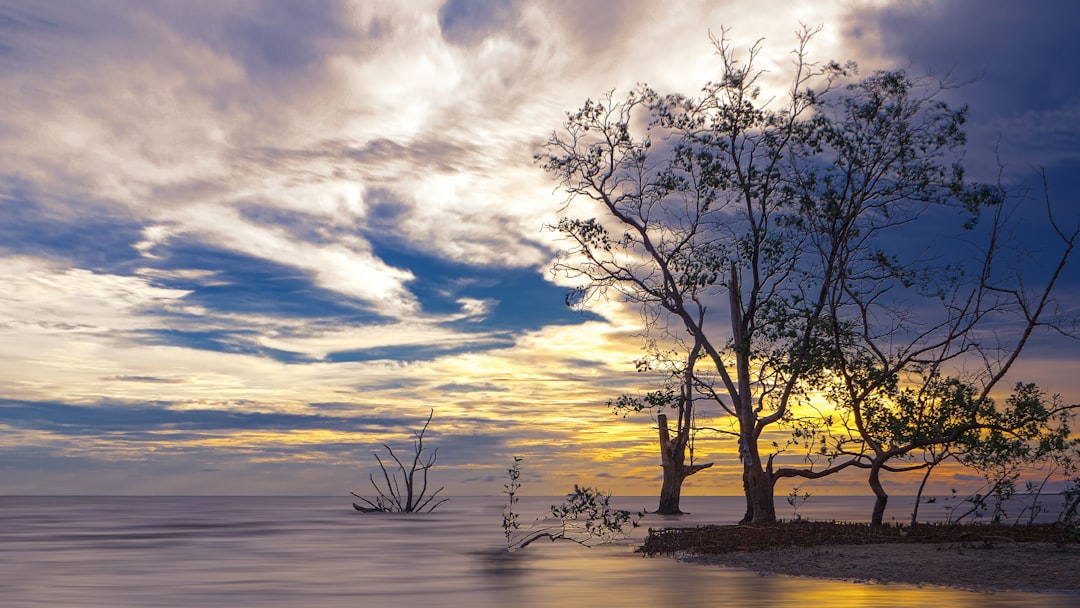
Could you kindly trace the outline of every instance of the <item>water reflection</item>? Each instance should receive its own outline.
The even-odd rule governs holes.
[[[456,499],[430,515],[357,514],[343,498],[34,498],[0,497],[0,607],[192,606],[196,605],[341,607],[350,606],[481,608],[490,606],[543,607],[562,605],[648,606],[675,605],[688,608],[724,605],[749,607],[791,604],[845,607],[940,605],[980,607],[1077,605],[1077,597],[1018,593],[988,594],[898,585],[876,585],[758,576],[750,572],[643,558],[633,552],[634,542],[588,549],[569,543],[538,542],[512,555],[504,552],[499,499]],[[688,502],[696,514],[680,522],[717,521],[738,516],[738,499],[696,499]],[[551,499],[525,499],[521,513],[540,512]],[[660,518],[649,518],[645,527],[671,524]]]

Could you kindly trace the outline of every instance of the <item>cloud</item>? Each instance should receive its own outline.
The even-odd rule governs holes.
[[[165,378],[150,376],[116,376],[109,378],[103,378],[106,380],[114,380],[132,382],[160,383],[167,384],[174,384],[182,382],[181,380],[170,378]]]
[[[209,41],[213,44],[224,44],[230,54],[242,63],[249,78],[261,79],[276,78],[282,72],[293,74],[321,69],[327,56],[335,47],[353,34],[345,27],[350,15],[344,2],[323,2],[313,10],[311,6],[295,3],[261,0],[253,4],[253,10],[240,14],[230,14],[223,20],[220,38],[216,37]]]
[[[8,294],[0,298],[0,318],[6,330],[13,331],[19,328],[41,332],[101,333],[116,330],[145,328],[152,325],[154,316],[180,309],[187,291],[157,287],[149,281],[136,277],[96,273],[88,270],[64,267],[28,257],[0,257],[0,293]]]
[[[476,392],[507,392],[509,389],[487,382],[485,383],[478,385],[453,383],[449,384],[444,384],[436,387],[436,390],[442,391],[463,393]]]
[[[1080,139],[1074,118],[1080,105],[1080,84],[1071,76],[1080,70],[1080,59],[1061,45],[1073,35],[1071,25],[1080,15],[1080,8],[1067,0],[1052,0],[1033,7],[1011,3],[988,3],[972,0],[942,2],[895,2],[862,7],[852,12],[845,27],[855,44],[855,53],[870,56],[878,63],[911,67],[913,71],[963,84],[943,95],[957,104],[970,103],[971,157],[983,166],[974,168],[985,176],[995,176],[1000,159],[1012,174],[1030,172],[1033,166],[1076,162]]]
[[[410,271],[389,266],[373,255],[367,242],[359,238],[344,236],[336,242],[324,244],[296,239],[284,225],[259,224],[247,220],[233,209],[206,205],[189,208],[175,217],[180,232],[192,234],[205,243],[308,272],[320,287],[341,293],[368,304],[379,314],[394,318],[409,317],[419,312],[418,304],[405,285],[414,278]]]
[[[15,428],[45,431],[67,435],[108,435],[119,431],[134,432],[150,440],[169,441],[175,431],[230,430],[276,430],[331,429],[338,432],[363,432],[385,434],[389,429],[406,427],[413,422],[405,418],[349,416],[331,417],[320,414],[297,414],[251,411],[241,403],[231,409],[177,408],[170,404],[127,404],[97,403],[90,406],[77,406],[60,403],[0,400],[0,423]],[[170,434],[159,438],[150,434],[167,430]]]
[[[720,72],[707,35],[729,25],[734,46],[743,50],[764,35],[762,65],[771,84],[783,81],[799,20],[826,26],[811,49],[816,59],[847,58],[851,48],[893,61],[951,53],[986,72],[998,130],[1024,141],[1038,161],[1070,158],[1075,104],[1061,73],[977,30],[1015,19],[1031,49],[1044,49],[1024,20],[1037,18],[1001,7],[974,11],[970,30],[955,25],[963,12],[941,3],[922,13],[885,2],[798,4],[737,0],[714,3],[482,0],[164,3],[117,0],[61,0],[0,6],[0,70],[5,96],[0,128],[0,359],[5,365],[6,458],[50,473],[90,491],[291,491],[299,485],[334,494],[376,441],[401,439],[434,407],[438,437],[458,479],[500,479],[509,456],[521,452],[555,492],[590,463],[603,462],[603,472],[645,489],[655,486],[655,439],[649,420],[618,421],[604,405],[614,395],[650,387],[631,363],[640,353],[638,313],[617,301],[599,302],[585,315],[562,307],[566,279],[548,274],[558,235],[541,228],[557,218],[564,194],[532,161],[539,143],[586,99],[648,83],[662,91],[694,92]],[[1007,95],[1010,77],[1039,101],[1029,107]],[[844,16],[854,5],[863,37],[853,43]],[[708,487],[738,487],[737,473]]]
[[[476,44],[493,33],[502,30],[515,23],[518,16],[518,9],[516,0],[447,0],[438,10],[439,24],[444,38],[452,43],[465,45]]]

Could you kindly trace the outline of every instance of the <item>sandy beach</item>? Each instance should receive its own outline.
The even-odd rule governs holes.
[[[1017,590],[1051,592],[1080,593],[1080,546],[1044,543],[998,542],[988,545],[894,543],[800,547],[731,552],[704,556],[683,554],[677,557],[685,561],[748,569],[761,574],[775,574],[865,582],[934,585],[985,591]]]

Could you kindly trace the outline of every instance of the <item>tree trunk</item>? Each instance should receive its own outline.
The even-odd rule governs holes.
[[[743,476],[744,492],[747,504],[747,510],[740,524],[747,525],[767,525],[776,523],[776,517],[774,501],[774,480],[772,474],[772,462],[770,458],[767,468],[763,466],[757,448],[755,439],[740,437],[740,454],[743,464]],[[744,428],[750,426],[746,424]]]
[[[682,483],[685,478],[681,476],[674,466],[666,464],[663,467],[663,479],[657,512],[658,514],[667,515],[675,515],[684,513],[680,509],[681,489]]]
[[[771,471],[763,470],[759,460],[757,463],[749,462],[744,468],[745,489],[748,506],[748,511],[741,523],[755,525],[767,525],[776,523],[776,517],[774,501],[774,482]]]
[[[752,499],[749,487],[749,467],[744,463],[742,478],[743,487],[746,504],[746,509],[743,518],[738,522],[742,525],[746,525],[752,522],[755,510],[754,507],[754,500]]]
[[[680,507],[681,491],[682,485],[686,478],[702,469],[712,467],[712,462],[700,465],[685,465],[685,442],[681,440],[682,433],[675,441],[671,441],[666,414],[658,414],[657,418],[659,433],[659,440],[662,459],[663,478],[657,513],[664,515],[677,515],[683,513]]]
[[[880,464],[876,463],[870,468],[869,479],[869,484],[875,495],[876,499],[872,514],[871,527],[879,527],[883,525],[883,518],[889,497],[885,491],[880,479]]]
[[[679,454],[674,453],[677,446],[672,445],[667,424],[667,415],[658,413],[657,419],[658,423],[660,449],[662,458],[663,480],[657,513],[665,515],[683,514],[680,508],[681,490],[682,483],[685,477],[680,470],[681,459]]]
[[[915,501],[911,517],[910,525],[913,527],[917,525],[917,518],[923,493],[929,477],[933,470],[935,465],[929,463],[926,470],[915,497]]]
[[[767,469],[763,467],[757,445],[757,414],[754,408],[751,390],[751,349],[744,317],[736,263],[733,259],[730,263],[730,278],[728,286],[733,346],[736,354],[736,369],[738,380],[738,392],[731,395],[739,421],[740,433],[739,448],[744,468],[744,490],[747,501],[747,510],[742,523],[757,525],[775,524],[776,519],[773,495],[774,483],[771,457]]]

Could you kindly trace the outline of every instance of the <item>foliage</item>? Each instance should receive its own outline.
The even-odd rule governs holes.
[[[984,475],[986,483],[963,501],[971,506],[965,513],[953,508],[953,518],[980,517],[990,509],[995,522],[1008,518],[1005,507],[1017,494],[1018,484],[1024,475],[1042,474],[1041,482],[1025,482],[1029,501],[1013,518],[1017,523],[1025,515],[1032,522],[1039,512],[1038,497],[1051,478],[1067,476],[1073,467],[1076,440],[1070,440],[1069,420],[1078,406],[1063,404],[1058,396],[1049,398],[1034,384],[1017,383],[1003,405],[986,396],[987,391],[961,379],[933,374],[913,375],[894,386],[884,386],[849,406],[856,415],[859,425],[851,430],[872,448],[869,454],[844,452],[865,460],[857,465],[871,470],[870,483],[878,499],[873,520],[878,522],[887,498],[880,480],[880,472],[902,472],[925,469],[912,518],[916,520],[921,493],[933,469],[948,460],[960,463]]]
[[[996,524],[1010,517],[1005,507],[1017,494],[1017,483],[1023,475],[1041,474],[1041,482],[1026,481],[1024,487],[1027,500],[1021,501],[1022,509],[1011,519],[1018,524],[1026,514],[1028,523],[1032,523],[1041,510],[1039,499],[1047,483],[1053,478],[1066,479],[1076,473],[1080,451],[1080,438],[1071,437],[1070,423],[1076,407],[1062,404],[1059,396],[1048,397],[1036,385],[1017,383],[1003,408],[993,410],[989,423],[966,434],[951,447],[955,459],[983,474],[986,483],[964,501],[970,504],[969,509],[958,514],[950,513],[950,518],[957,522],[967,517],[980,517],[989,509],[992,513],[991,520]]]
[[[508,496],[509,506],[503,510],[503,520],[502,525],[508,547],[512,546],[514,533],[520,529],[520,525],[518,521],[518,514],[513,510],[519,499],[517,493],[521,486],[520,477],[521,473],[520,464],[523,458],[519,456],[515,456],[511,466],[508,470],[508,480],[504,487],[504,493]]]
[[[414,434],[413,457],[408,469],[389,445],[383,445],[398,469],[392,474],[377,452],[374,455],[382,473],[383,486],[375,480],[374,474],[369,475],[369,480],[377,493],[376,497],[369,499],[353,492],[351,494],[365,503],[367,507],[353,503],[356,509],[365,512],[431,512],[450,499],[435,500],[444,487],[440,487],[428,496],[428,471],[436,464],[438,452],[437,448],[427,455],[424,443],[424,437],[433,416],[432,409],[422,428]]]
[[[561,504],[551,506],[547,515],[538,518],[525,530],[520,529],[519,516],[513,509],[518,501],[517,492],[520,488],[520,467],[521,457],[515,457],[512,466],[508,469],[509,481],[503,486],[510,502],[503,512],[503,527],[508,550],[513,551],[523,549],[537,540],[547,539],[553,542],[563,540],[574,542],[586,546],[612,542],[628,536],[631,528],[637,527],[637,521],[642,514],[633,515],[630,511],[614,509],[610,504],[611,494],[596,489],[575,484],[573,490]]]

